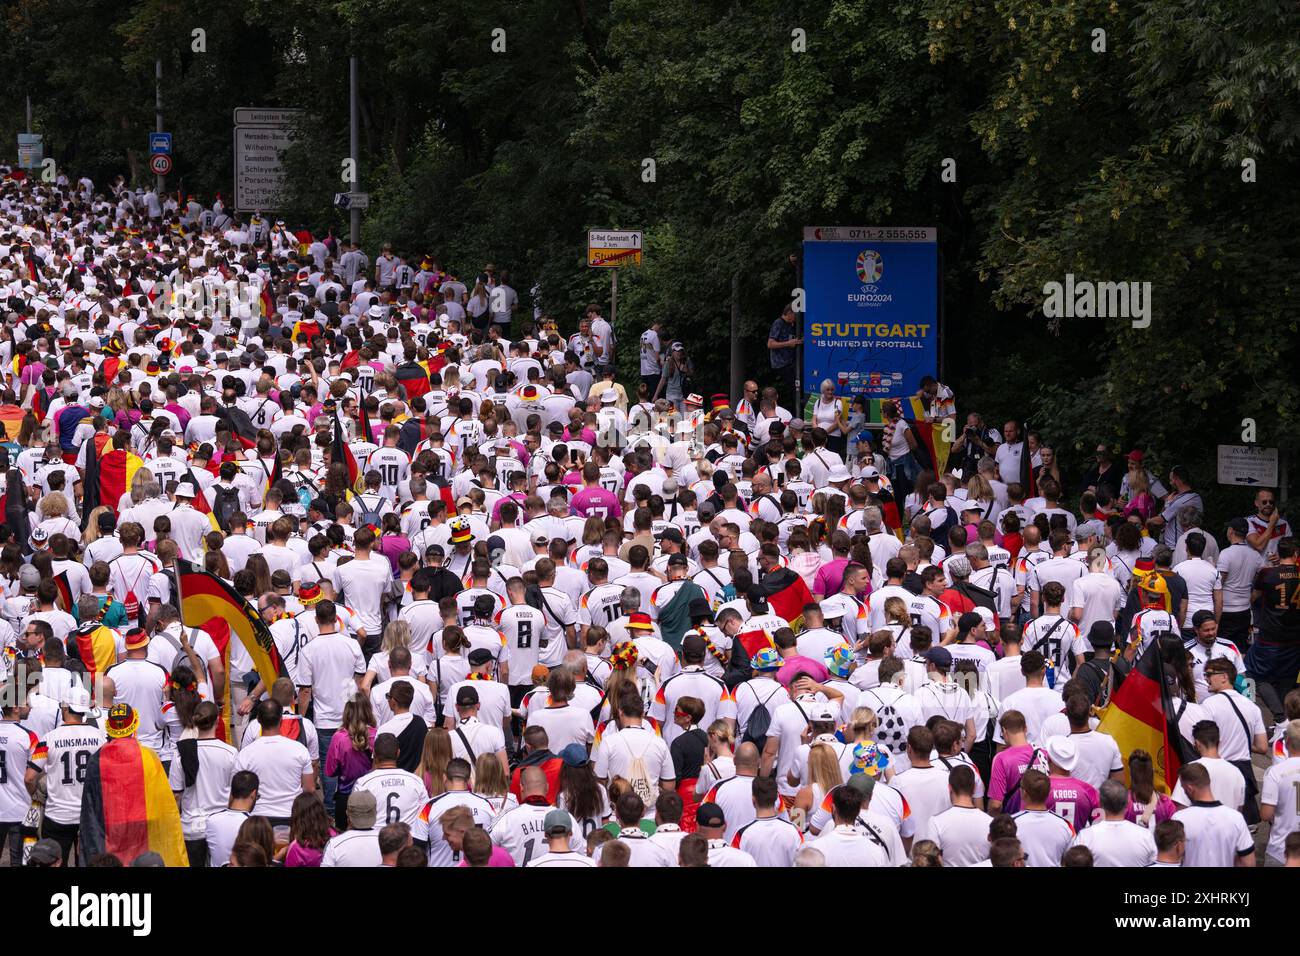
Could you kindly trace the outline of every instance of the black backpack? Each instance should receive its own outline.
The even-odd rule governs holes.
[[[766,700],[760,700],[750,715],[742,741],[753,743],[758,749],[761,754],[764,749],[767,739],[768,730],[770,729],[772,716],[766,704],[782,689],[779,684],[777,689],[772,692]]]
[[[228,534],[231,529],[231,519],[234,514],[242,509],[238,489],[216,485],[215,490],[215,499],[213,503],[212,512],[220,528]]]

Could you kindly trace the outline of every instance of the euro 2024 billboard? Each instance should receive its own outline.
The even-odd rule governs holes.
[[[839,395],[885,398],[915,395],[924,375],[938,376],[939,292],[937,229],[933,227],[806,227],[803,241],[805,303],[803,380],[805,391],[818,392],[823,380],[831,379]]]

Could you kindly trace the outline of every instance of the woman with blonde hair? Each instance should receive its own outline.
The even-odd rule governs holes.
[[[809,749],[806,764],[801,779],[802,786],[795,799],[794,808],[802,811],[805,823],[801,829],[807,829],[806,821],[814,809],[820,806],[827,793],[844,782],[840,766],[840,758],[833,746],[829,742],[819,741],[813,743]],[[845,753],[849,752],[852,748],[846,748]]]
[[[37,514],[40,519],[38,527],[50,535],[63,534],[76,542],[80,537],[80,529],[76,522],[68,519],[69,506],[67,497],[59,490],[42,496],[37,507]]]
[[[391,651],[401,646],[410,649],[411,635],[409,622],[402,620],[388,622],[384,630],[381,649],[372,656],[361,684],[362,691],[368,693],[373,685],[386,681],[392,676],[389,661]],[[418,655],[411,649],[411,676],[418,680],[424,678],[424,664],[423,655]]]
[[[325,776],[337,777],[337,789],[335,799],[335,827],[341,832],[347,829],[346,809],[348,798],[356,781],[371,770],[374,740],[376,730],[374,713],[368,696],[358,692],[344,704],[341,726],[330,740],[323,772]]]
[[[990,483],[982,474],[975,473],[966,484],[967,502],[964,507],[976,507],[980,509],[982,519],[989,518],[993,510],[995,494]]]
[[[721,781],[735,775],[734,751],[735,733],[727,721],[720,719],[714,721],[707,729],[707,747],[704,761],[697,779],[694,795],[696,799],[702,798],[712,786]]]
[[[453,756],[449,734],[443,727],[429,728],[426,735],[420,762],[417,772],[430,796],[435,797],[445,792],[445,776],[446,766]]]
[[[518,799],[509,792],[509,781],[507,773],[496,754],[485,753],[478,756],[473,769],[473,789],[476,794],[485,798],[492,807],[495,820],[518,805]]]
[[[898,597],[888,597],[884,604],[885,621],[881,629],[890,631],[894,636],[894,644],[896,648],[905,647],[910,633],[911,625],[911,618],[906,604]]]
[[[99,519],[101,515],[112,512],[107,505],[100,505],[91,511],[87,519],[87,525],[80,538],[82,545],[86,546],[98,540],[102,537],[99,527]]]

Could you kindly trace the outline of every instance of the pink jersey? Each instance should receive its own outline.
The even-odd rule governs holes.
[[[992,763],[987,797],[992,800],[1005,801],[1008,790],[1018,782],[1029,765],[1033,747],[1027,744],[1008,748],[998,753]]]
[[[599,486],[592,486],[584,488],[572,496],[570,504],[572,514],[585,518],[590,516],[594,513],[602,517],[613,517],[617,518],[622,516],[622,509],[617,497],[611,492]]]
[[[1070,777],[1051,777],[1047,808],[1063,818],[1078,832],[1091,823],[1095,817],[1100,818],[1098,791],[1086,782]]]

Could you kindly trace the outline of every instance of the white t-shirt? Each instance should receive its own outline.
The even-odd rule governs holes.
[[[1087,847],[1093,854],[1095,867],[1145,867],[1155,861],[1157,851],[1152,830],[1126,820],[1111,821],[1101,820],[1093,823],[1078,833],[1074,840],[1074,845]]]
[[[932,818],[952,807],[948,787],[949,771],[941,766],[932,764],[928,767],[911,767],[905,772],[894,776],[891,786],[902,794],[912,813],[901,822],[900,833],[903,837],[910,837],[924,831]]]
[[[981,810],[973,807],[952,806],[929,819],[925,832],[919,833],[919,838],[933,840],[942,851],[944,867],[973,866],[989,858],[990,846],[988,838],[989,828],[992,818]]]
[[[255,814],[261,816],[288,818],[291,814],[293,801],[302,792],[302,777],[312,772],[311,757],[304,746],[279,735],[258,737],[239,753],[234,765],[234,772],[249,770],[257,774],[259,782]]]
[[[1172,818],[1184,824],[1186,840],[1186,850],[1183,862],[1183,867],[1233,867],[1237,857],[1255,853],[1254,840],[1241,813],[1216,802],[1205,804],[1196,804],[1176,812]]]
[[[546,815],[558,808],[551,806],[539,806],[523,804],[505,813],[491,826],[490,833],[493,844],[504,848],[509,852],[517,867],[527,866],[534,857],[545,855],[549,849],[543,826]],[[571,816],[570,846],[574,851],[585,852],[585,841],[580,828]]]
[[[354,675],[364,675],[366,667],[360,646],[355,639],[334,633],[319,636],[305,645],[299,657],[299,687],[311,687],[317,728],[329,731],[336,729],[341,725],[344,705],[351,695]]]
[[[42,743],[45,749],[44,765],[47,793],[45,807],[46,818],[65,825],[79,825],[83,789],[90,756],[97,752],[106,740],[104,730],[88,724],[66,724],[49,732]]]
[[[1213,798],[1227,807],[1240,811],[1244,805],[1245,795],[1245,779],[1236,766],[1221,758],[1210,758],[1202,757],[1192,762],[1204,766],[1210,776],[1210,787]],[[1182,806],[1190,806],[1192,802],[1179,780],[1171,795],[1171,799]]]
[[[174,792],[183,792],[181,802],[181,820],[184,837],[188,840],[202,840],[206,833],[207,817],[227,807],[229,800],[231,779],[239,752],[233,746],[216,739],[199,739],[197,743],[199,767],[193,786],[186,788],[184,770],[179,755],[172,759],[169,770],[169,783]]]
[[[1026,854],[1026,865],[1032,867],[1059,867],[1062,856],[1072,843],[1075,835],[1073,828],[1064,818],[1049,810],[1023,810],[1013,815],[1017,828],[1016,834]]]
[[[374,795],[381,825],[402,822],[414,828],[421,809],[428,800],[427,792],[420,778],[413,773],[397,768],[374,769],[356,781],[353,792],[366,791]]]
[[[1220,728],[1219,754],[1222,758],[1229,761],[1249,760],[1251,756],[1251,742],[1254,737],[1265,734],[1261,710],[1257,705],[1234,690],[1229,690],[1209,694],[1201,704]]]
[[[379,828],[373,828],[365,830],[349,830],[330,839],[325,848],[320,866],[324,868],[341,867],[377,867],[382,865],[382,855],[379,848]]]
[[[1028,740],[1037,746],[1041,744],[1040,734],[1043,723],[1050,715],[1060,712],[1064,707],[1062,695],[1054,689],[1039,686],[1025,688],[1009,695],[1001,701],[999,717],[1010,710],[1019,711],[1025,717]],[[1000,723],[995,732],[995,742],[1004,743]]]
[[[1300,828],[1300,816],[1297,809],[1297,794],[1300,790],[1300,755],[1275,764],[1266,771],[1261,788],[1261,803],[1275,807],[1275,815],[1272,823],[1267,852],[1270,857],[1279,862],[1285,863],[1285,843],[1287,836]]]

